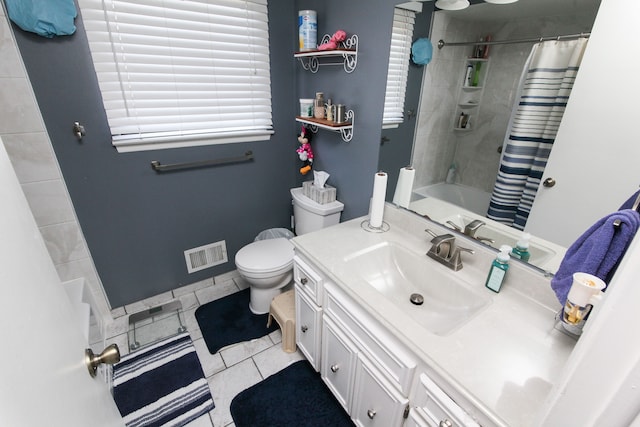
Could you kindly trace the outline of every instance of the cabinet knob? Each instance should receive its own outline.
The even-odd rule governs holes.
[[[330,367],[330,368],[333,373],[335,373],[339,370],[339,366],[335,364]]]
[[[376,415],[376,411],[371,409],[370,409],[368,410],[367,411],[367,415],[370,419],[374,419],[375,415]]]
[[[306,285],[308,283],[308,279],[304,277],[300,279],[300,281],[302,285]]]
[[[302,325],[301,328],[302,333],[306,333],[308,329],[309,328],[305,325]]]
[[[551,188],[551,187],[555,186],[556,182],[557,181],[553,178],[546,178],[543,182],[543,186],[547,188]]]
[[[439,427],[453,427],[453,426],[452,422],[448,419],[444,419],[446,420],[441,420],[439,423]]]

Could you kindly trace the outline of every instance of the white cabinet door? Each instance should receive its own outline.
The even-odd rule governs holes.
[[[320,365],[321,315],[323,314],[321,308],[315,305],[296,284],[295,295],[296,327],[296,343],[302,352],[316,371],[319,371]]]
[[[350,412],[351,395],[355,365],[357,357],[357,349],[351,340],[346,335],[341,332],[332,319],[325,316],[323,320],[323,329],[321,375],[323,379],[336,398],[347,412]]]
[[[432,380],[424,373],[419,376],[420,381],[412,403],[415,406],[413,410],[423,415],[425,419],[430,421],[429,425],[437,426],[458,427],[480,427],[478,423],[469,415],[454,401]]]
[[[408,399],[400,394],[382,374],[360,353],[356,363],[355,381],[351,415],[352,419],[358,426],[377,427],[398,427],[402,425],[404,412],[408,404]]]

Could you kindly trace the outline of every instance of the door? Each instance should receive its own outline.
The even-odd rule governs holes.
[[[532,234],[568,247],[585,231],[600,218],[615,211],[637,190],[640,183],[638,164],[640,157],[640,146],[637,142],[637,90],[634,81],[619,77],[631,70],[637,70],[640,63],[637,55],[627,53],[637,51],[637,42],[633,36],[634,21],[640,12],[640,5],[634,1],[629,0],[622,2],[602,2],[555,142],[542,179],[553,178],[556,183],[553,187],[540,186],[525,229]],[[617,41],[612,55],[611,40]]]
[[[91,378],[84,362],[85,341],[82,333],[73,322],[71,307],[23,194],[3,145],[0,140],[0,237],[0,318],[2,325],[2,350],[0,354],[0,424],[8,426],[45,426],[84,427],[93,425],[106,426],[124,426],[123,421],[105,384],[97,378]]]

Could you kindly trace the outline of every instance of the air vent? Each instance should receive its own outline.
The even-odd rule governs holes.
[[[188,271],[190,273],[196,272],[208,268],[228,262],[228,260],[225,240],[210,244],[187,250],[184,253]]]

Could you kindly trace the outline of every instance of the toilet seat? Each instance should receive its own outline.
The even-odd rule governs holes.
[[[236,253],[235,260],[236,266],[244,272],[251,274],[268,274],[279,273],[291,269],[293,265],[294,247],[286,238],[276,238],[257,241],[245,246]]]

